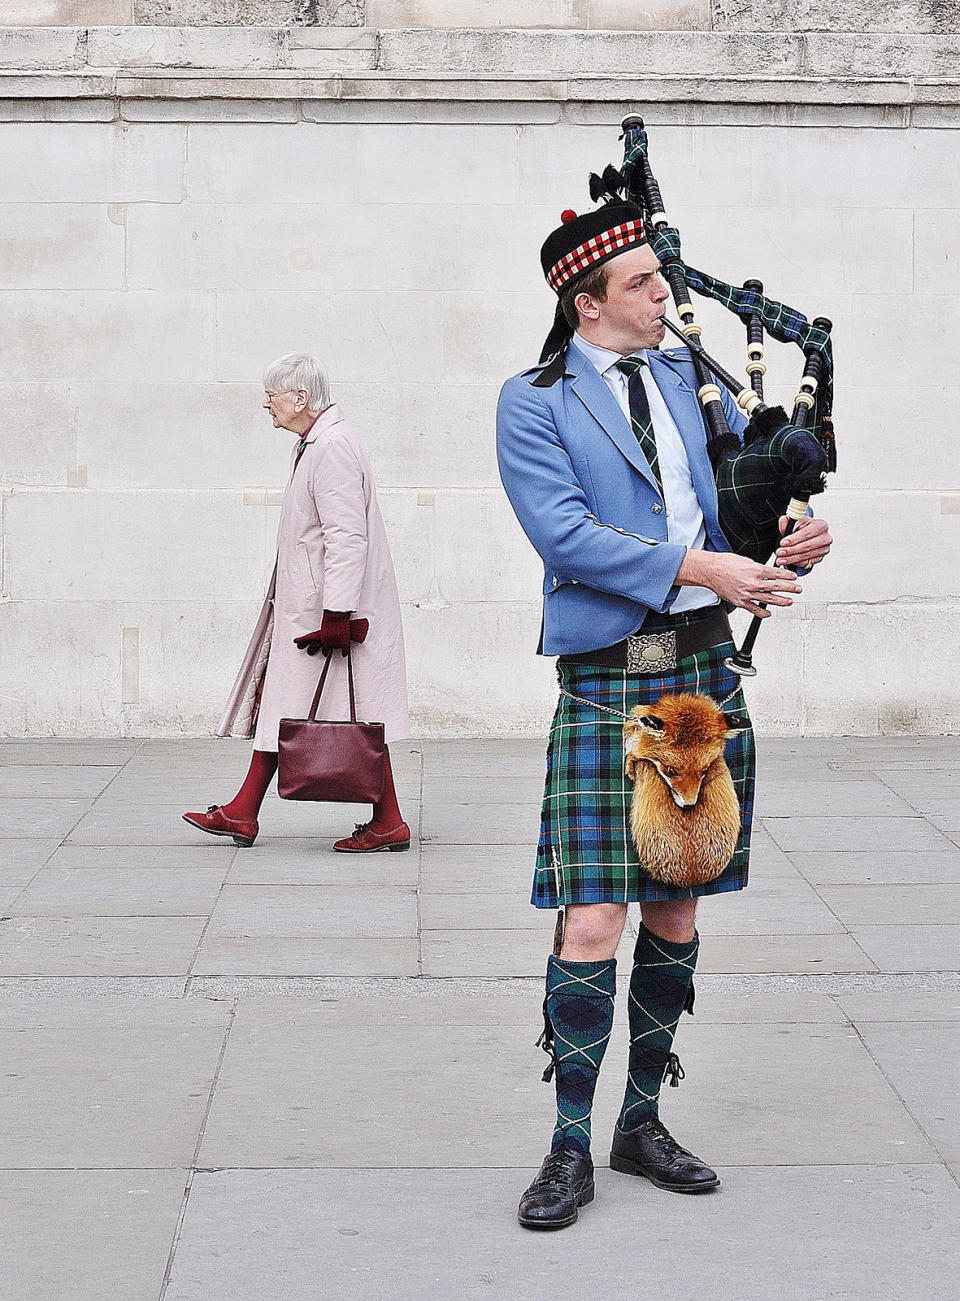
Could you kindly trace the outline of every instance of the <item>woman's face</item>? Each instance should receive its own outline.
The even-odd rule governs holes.
[[[292,390],[280,391],[267,388],[262,406],[272,417],[274,428],[286,428],[297,433],[293,423],[305,410],[307,394],[302,390]]]

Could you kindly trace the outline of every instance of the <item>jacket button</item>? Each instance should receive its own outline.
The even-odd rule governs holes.
[[[662,504],[658,503],[654,503],[651,508],[653,513],[658,514],[663,513],[663,508]]]

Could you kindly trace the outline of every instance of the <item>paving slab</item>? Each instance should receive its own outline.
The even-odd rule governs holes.
[[[83,869],[108,870],[203,869],[226,870],[238,849],[229,841],[206,838],[200,845],[177,846],[135,845],[126,846],[70,844],[60,845],[50,857],[45,865],[51,868],[78,870]],[[215,855],[207,854],[207,848],[214,846],[219,850]]]
[[[883,972],[956,971],[960,952],[960,925],[928,925],[893,925],[855,926],[850,930],[854,939]]]
[[[852,936],[842,934],[798,935],[742,935],[705,937],[698,960],[698,969],[703,973],[765,973],[816,974],[843,972],[874,971],[877,965]]]
[[[536,853],[535,844],[519,845],[440,845],[424,844],[421,849],[421,888],[425,894],[454,893],[498,893],[511,892],[528,902],[531,893]]]
[[[0,765],[40,764],[44,766],[55,764],[116,767],[125,763],[146,743],[139,739],[121,740],[105,740],[47,738],[41,739],[7,740],[0,741]]]
[[[164,868],[76,868],[48,866],[40,870],[27,888],[19,893],[7,911],[10,916],[66,917],[71,916],[210,916],[225,878],[227,869],[225,864],[221,867]]]
[[[194,846],[198,852],[225,854],[235,848],[232,839],[205,835],[182,820],[183,808],[179,805],[101,805],[97,804],[79,820],[66,842],[71,845],[116,846]]]
[[[539,803],[498,805],[429,803],[423,808],[422,835],[426,842],[439,842],[451,844],[518,844],[535,846],[539,832],[540,814]]]
[[[207,919],[191,917],[107,918],[103,917],[66,918],[14,918],[0,923],[0,976],[170,976],[187,974]]]
[[[69,834],[82,818],[88,807],[88,801],[81,800],[50,798],[46,799],[7,798],[0,800],[0,837],[46,839],[56,837],[61,839]]]
[[[5,838],[0,841],[0,885],[6,886],[25,885],[53,854],[60,842],[57,837],[42,839],[17,839]]]
[[[0,1084],[0,1168],[135,1167],[190,1166],[224,1039],[224,1028],[209,1025],[191,1026],[189,1003],[183,1000],[181,1025],[166,1027],[154,1025],[37,1027],[0,1030],[0,1056],[5,1064]]]
[[[238,851],[227,878],[231,885],[308,885],[368,887],[416,887],[419,877],[419,855],[415,844],[405,853],[384,852],[371,855],[353,855],[334,852],[329,846],[309,841],[287,841],[278,846],[266,840]]]
[[[876,844],[886,851],[897,850],[919,851],[928,850],[947,850],[950,846],[948,839],[921,817],[830,817],[766,818],[764,826],[776,843],[787,852],[827,850],[837,852],[863,849],[864,844]]]
[[[421,924],[425,930],[447,930],[468,926],[481,929],[529,929],[532,923],[531,914],[536,911],[520,892],[496,894],[490,892],[473,894],[431,893],[422,891],[420,903]]]
[[[378,888],[354,889],[335,886],[285,886],[229,885],[222,890],[210,921],[207,937],[212,940],[227,938],[404,937],[417,938],[417,900],[415,889]]]
[[[556,916],[552,911],[529,908],[531,926],[524,929],[506,929],[484,930],[454,929],[421,930],[421,946],[423,975],[435,977],[468,976],[493,978],[519,976],[542,976],[552,947]]]
[[[874,884],[878,885],[960,883],[960,849],[950,846],[919,852],[912,850],[889,850],[879,844],[875,849],[843,852],[792,852],[789,857],[810,883],[816,886],[851,884],[855,885]]]
[[[599,1170],[597,1197],[578,1224],[558,1235],[530,1234],[515,1224],[515,1202],[534,1169],[451,1171],[288,1170],[218,1171],[196,1175],[165,1301],[241,1301],[316,1301],[318,1279],[337,1301],[414,1301],[438,1297],[555,1301],[565,1278],[580,1278],[590,1258],[590,1297],[612,1298],[637,1292],[637,1254],[624,1246],[642,1236],[642,1278],[683,1277],[678,1296],[726,1301],[797,1301],[846,1297],[872,1301],[916,1297],[919,1278],[926,1296],[952,1295],[960,1259],[954,1227],[960,1206],[960,1191],[942,1167],[915,1165],[723,1170],[724,1188],[710,1197],[665,1199],[645,1181]],[[811,1243],[826,1243],[830,1249],[811,1250]],[[654,1217],[656,1233],[643,1232]]]
[[[96,798],[114,779],[120,771],[119,767],[96,766],[92,767],[71,765],[7,764],[0,766],[0,798],[14,797],[28,799],[51,798],[89,800]]]
[[[941,1157],[952,1163],[960,1163],[960,1036],[956,1024],[897,1025],[864,1022],[857,1025],[862,1037],[888,1079]]]
[[[337,977],[367,976],[374,977],[416,976],[420,974],[419,947],[416,939],[366,938],[221,938],[208,938],[203,942],[191,969],[193,975],[208,976],[223,975]]]
[[[908,817],[912,815],[912,806],[876,778],[866,781],[838,780],[835,773],[833,780],[821,781],[807,779],[802,781],[787,781],[780,778],[757,781],[756,811],[759,816],[780,818],[804,816],[879,817],[895,816]]]
[[[861,992],[837,995],[836,1002],[843,1013],[855,1023],[866,1022],[960,1022],[960,992],[892,991],[882,992]]]
[[[707,897],[700,902],[697,913],[697,924],[701,935],[823,935],[842,932],[844,928],[834,914],[813,889],[794,872],[794,876],[769,878],[753,873],[746,889]]]
[[[430,803],[445,804],[510,804],[517,803],[539,807],[543,795],[544,779],[542,772],[527,776],[481,776],[467,777],[458,775],[457,768],[452,772],[435,772],[428,768],[424,775],[423,790],[425,800]]]
[[[910,884],[886,885],[837,886],[821,888],[820,894],[824,902],[846,926],[890,924],[916,925],[932,923],[960,926],[960,884],[922,885]]]
[[[175,1233],[188,1171],[165,1169],[74,1170],[0,1170],[0,1221],[3,1225],[2,1274],[4,1294],[13,1301],[51,1301],[62,1298],[72,1301],[103,1301],[107,1297],[133,1301],[155,1301],[160,1294],[170,1246]]]
[[[943,798],[946,793],[960,788],[960,765],[947,769],[940,767],[911,768],[902,770],[884,769],[879,777],[888,787],[912,804],[919,807],[915,802],[926,797]]]

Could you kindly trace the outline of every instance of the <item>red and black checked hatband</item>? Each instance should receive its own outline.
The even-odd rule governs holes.
[[[607,205],[578,217],[572,216],[548,237],[541,250],[541,262],[546,280],[559,295],[567,285],[588,270],[630,248],[648,242],[640,209],[628,202]]]

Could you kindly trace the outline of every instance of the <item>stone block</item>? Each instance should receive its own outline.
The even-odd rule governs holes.
[[[116,734],[114,699],[119,693],[120,657],[120,622],[109,608],[87,604],[5,600],[0,607],[0,729],[7,736],[41,735],[88,736]]]
[[[960,304],[954,294],[928,294],[922,300],[922,311],[937,322],[937,328],[929,330],[915,329],[908,313],[919,304],[910,303],[905,313],[904,298],[896,295],[861,293],[852,297],[851,328],[845,364],[861,383],[885,386],[890,378],[890,357],[896,357],[897,375],[943,377],[949,380],[954,376],[952,338],[960,322]]]
[[[64,122],[52,129],[48,124],[29,122],[6,126],[0,133],[0,168],[5,178],[3,199],[6,203],[33,202],[72,203],[179,202],[182,196],[185,128],[173,125],[136,126],[123,124],[101,125]]]
[[[332,381],[365,382],[374,374],[380,383],[434,381],[442,369],[442,305],[436,294],[388,291],[374,293],[277,291],[254,293],[237,291],[218,294],[218,333],[217,378],[238,381],[262,374],[265,366],[275,357],[294,350],[309,350],[325,361]]]
[[[956,294],[960,289],[960,264],[955,237],[958,221],[958,212],[920,208],[914,214],[914,233],[913,256],[914,290],[917,295],[940,294]]]
[[[300,124],[296,126],[265,124],[211,124],[189,126],[189,155],[186,168],[186,195],[195,202],[300,203],[314,206],[355,203],[357,196],[359,135],[355,126]]]
[[[86,61],[91,68],[213,68],[250,70],[277,68],[285,63],[286,44],[283,33],[277,29],[262,27],[121,26],[91,28],[88,34]]]
[[[134,0],[5,0],[3,16],[5,27],[84,27],[109,24],[133,23]]]
[[[956,0],[898,0],[894,3],[878,4],[865,11],[859,0],[712,0],[713,29],[717,31],[768,31],[845,32],[860,34],[868,32],[933,33],[952,34],[956,32],[960,15]]]
[[[429,600],[436,589],[437,549],[437,534],[434,508],[418,503],[418,494],[412,489],[388,490],[379,491],[379,498],[395,568],[401,599],[408,602]]]
[[[101,289],[122,288],[124,284],[124,232],[112,205],[59,203],[3,203],[0,207],[0,279],[4,289]]]
[[[187,100],[166,100],[158,98],[136,99],[125,97],[119,101],[120,115],[125,121],[146,122],[175,121],[182,122],[251,122],[295,124],[299,119],[297,103],[289,100],[203,98]]]
[[[474,290],[538,290],[543,283],[538,254],[540,244],[558,215],[544,206],[492,206],[459,204],[455,193],[450,202],[440,205],[399,204],[386,206],[386,253],[389,284],[414,289],[433,289],[439,292]]]
[[[60,384],[0,383],[0,481],[4,486],[63,485],[77,465],[76,391],[69,386]]]
[[[802,74],[807,71],[801,37],[779,34],[758,34],[746,45],[737,34],[675,31],[634,32],[489,30],[435,31],[430,30],[381,31],[379,67],[385,71],[464,73],[532,73],[583,78],[596,73],[610,79],[619,74],[655,77],[662,74],[673,77],[686,73],[698,77],[741,77],[743,73],[760,71],[772,78]],[[630,98],[622,90],[602,97]]]
[[[543,284],[537,291],[521,291],[450,293],[443,295],[443,373],[448,382],[501,383],[509,376],[535,363],[553,320],[556,300]]]
[[[16,27],[4,24],[0,29],[0,70],[37,71],[71,70],[80,66],[83,58],[81,31],[75,28]]]
[[[343,203],[219,203],[168,205],[134,205],[127,217],[129,287],[133,288],[200,289],[371,291],[393,283],[387,236],[393,221],[387,208]]]
[[[364,8],[365,22],[370,27],[379,29],[434,28],[467,29],[506,28],[544,28],[555,29],[574,28],[582,25],[582,0],[502,0],[494,7],[485,0],[365,0]]]
[[[118,116],[112,98],[51,99],[41,98],[24,98],[20,99],[8,99],[0,101],[0,122],[25,122],[29,121],[46,122],[74,121],[93,122],[111,122]],[[105,86],[103,93],[109,95],[109,88]],[[38,86],[37,90],[40,95],[43,91]]]
[[[0,331],[3,358],[0,379],[11,382],[68,380],[81,377],[88,381],[139,382],[148,366],[150,381],[206,379],[212,375],[215,307],[213,297],[195,293],[154,293],[62,290],[54,296],[44,291],[23,291],[6,293]]]
[[[438,601],[403,607],[413,734],[427,736],[544,735],[557,702],[553,661],[535,656],[540,622],[540,599],[527,603],[507,602],[455,605]]]
[[[77,427],[71,435],[71,451],[86,468],[88,487],[189,488],[240,488],[263,484],[281,490],[289,467],[289,447],[294,436],[276,429],[261,408],[263,393],[258,374],[251,374],[248,383],[187,382],[79,384],[65,392],[62,402]],[[136,431],[137,456],[130,455],[130,441]],[[66,464],[61,453],[59,460],[50,455],[52,465]],[[0,388],[0,402],[5,391],[16,391],[12,385]],[[22,470],[16,482],[29,482]]]
[[[445,598],[454,603],[528,601],[535,598],[542,585],[543,564],[522,531],[502,489],[438,493],[436,497],[436,571],[438,588]]]
[[[558,103],[516,100],[502,101],[480,98],[467,101],[447,99],[421,101],[400,99],[372,99],[349,98],[340,100],[321,100],[303,101],[301,110],[304,120],[320,122],[404,123],[427,124],[489,124],[514,126],[527,123],[554,123],[560,120],[561,107]]]
[[[12,599],[85,602],[142,600],[147,594],[156,602],[205,599],[212,591],[223,601],[248,599],[259,588],[263,523],[259,513],[244,509],[238,494],[217,492],[165,493],[141,492],[36,492],[15,493],[5,504],[4,529],[8,591]],[[37,537],[46,539],[41,553],[36,546]]]
[[[298,23],[327,26],[360,25],[363,21],[363,0],[198,0],[147,0],[133,0],[134,21],[140,24],[217,26],[224,25],[247,25],[290,26]]]
[[[579,0],[579,26],[608,31],[614,30],[629,31],[663,30],[667,31],[698,30],[710,31],[712,25],[711,21],[710,0],[643,0],[639,5],[633,0]]]
[[[374,465],[377,482],[381,488],[398,486],[465,487],[487,488],[499,485],[494,442],[494,422],[499,384],[396,383],[384,386],[371,376],[366,382],[336,383],[335,394],[351,423],[358,430]]]
[[[363,202],[433,204],[459,203],[484,205],[489,212],[491,205],[515,203],[519,196],[519,165],[516,129],[494,125],[463,127],[453,132],[439,125],[384,125],[382,129],[359,133],[360,197]]]
[[[960,52],[960,40],[954,23],[948,34],[934,37],[912,34],[865,34],[860,30],[850,34],[811,33],[804,38],[810,68],[816,68],[819,76],[832,78],[867,77],[872,79],[949,78],[954,77]],[[957,14],[956,4],[951,4],[948,13]]]

